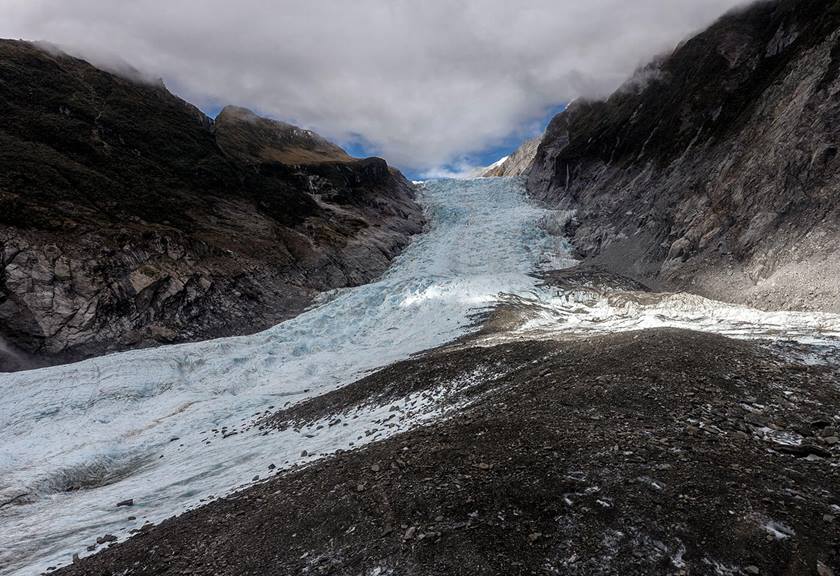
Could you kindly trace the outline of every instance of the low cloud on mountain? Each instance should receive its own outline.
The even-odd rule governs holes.
[[[619,86],[641,63],[667,49],[743,0],[574,0],[538,0],[522,3],[494,0],[426,0],[286,1],[242,0],[104,2],[100,0],[0,0],[0,36],[50,41],[101,66],[129,64],[146,75],[159,76],[180,95],[208,109],[228,102],[250,107],[265,114],[310,127],[331,138],[357,143],[407,169],[424,171],[455,162],[465,154],[494,147],[517,133],[524,135],[549,108],[574,97],[604,95]]]

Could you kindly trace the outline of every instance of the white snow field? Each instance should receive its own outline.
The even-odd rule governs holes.
[[[473,330],[473,315],[511,297],[529,303],[535,312],[516,332],[545,336],[675,325],[742,336],[828,339],[840,333],[840,317],[825,314],[765,313],[682,295],[644,300],[597,298],[542,289],[533,274],[541,268],[572,265],[561,240],[546,233],[540,224],[556,216],[526,201],[522,179],[435,180],[422,185],[422,199],[430,219],[429,231],[417,237],[379,282],[338,292],[300,316],[256,335],[121,353],[64,366],[0,375],[0,574],[34,574],[69,562],[105,533],[123,538],[147,521],[156,522],[267,475],[270,463],[281,469],[385,436],[364,434],[388,407],[371,408],[338,425],[269,432],[243,427],[260,414],[346,385],[372,370],[452,340]],[[395,432],[439,414],[432,400],[424,413],[423,402],[415,398]],[[132,507],[116,507],[117,502],[133,498]]]

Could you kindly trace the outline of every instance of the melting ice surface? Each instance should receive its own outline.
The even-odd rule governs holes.
[[[526,316],[515,332],[534,337],[594,333],[672,325],[750,337],[787,335],[802,338],[840,335],[838,316],[788,313],[768,314],[685,295],[593,297],[591,293],[542,289],[533,274],[541,267],[571,266],[562,241],[545,233],[540,224],[557,216],[527,202],[519,179],[481,179],[469,181],[442,180],[424,184],[421,198],[430,219],[430,229],[414,241],[379,282],[334,293],[332,298],[298,317],[256,335],[115,354],[70,365],[0,376],[0,574],[32,574],[67,561],[107,532],[123,537],[146,521],[157,522],[213,496],[222,495],[266,473],[269,463],[281,468],[360,443],[357,436],[388,408],[373,408],[346,426],[312,428],[307,436],[292,429],[263,436],[258,429],[241,430],[240,425],[262,411],[321,394],[350,383],[371,370],[450,341],[471,330],[473,315],[502,301],[518,300]],[[223,440],[209,431],[225,429],[240,432]],[[132,498],[132,508],[116,508],[115,503]],[[413,422],[435,416],[433,409]]]

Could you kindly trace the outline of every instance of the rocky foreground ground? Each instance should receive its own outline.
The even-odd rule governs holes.
[[[391,366],[345,388],[269,416],[261,425],[268,427],[300,426],[321,418],[348,419],[362,404],[393,405],[388,420],[399,420],[411,406],[404,398],[436,398],[451,409],[447,418],[354,451],[340,453],[288,472],[265,471],[274,476],[231,496],[140,531],[135,536],[58,571],[62,574],[338,574],[342,575],[533,574],[593,575],[712,574],[840,575],[840,374],[834,351],[813,347],[745,342],[708,334],[664,329],[629,333],[573,342],[523,341],[486,348],[457,345]]]

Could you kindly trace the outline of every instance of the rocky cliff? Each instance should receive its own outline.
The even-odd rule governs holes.
[[[7,369],[71,360],[121,349],[250,332],[265,328],[303,310],[319,291],[367,282],[381,273],[424,223],[411,185],[381,159],[351,159],[343,150],[309,131],[260,118],[243,109],[227,108],[216,123],[157,84],[145,84],[99,70],[83,61],[19,41],[0,41],[0,282],[0,368]]]
[[[544,136],[540,135],[523,143],[514,153],[490,167],[481,174],[482,177],[504,177],[519,176],[528,172]]]
[[[840,229],[840,159],[837,154],[840,117],[840,2],[829,0],[784,0],[758,3],[729,15],[643,70],[605,102],[577,102],[551,122],[530,170],[528,188],[536,197],[578,212],[568,232],[580,255],[592,263],[663,288],[682,289],[765,308],[783,308],[840,310]]]

